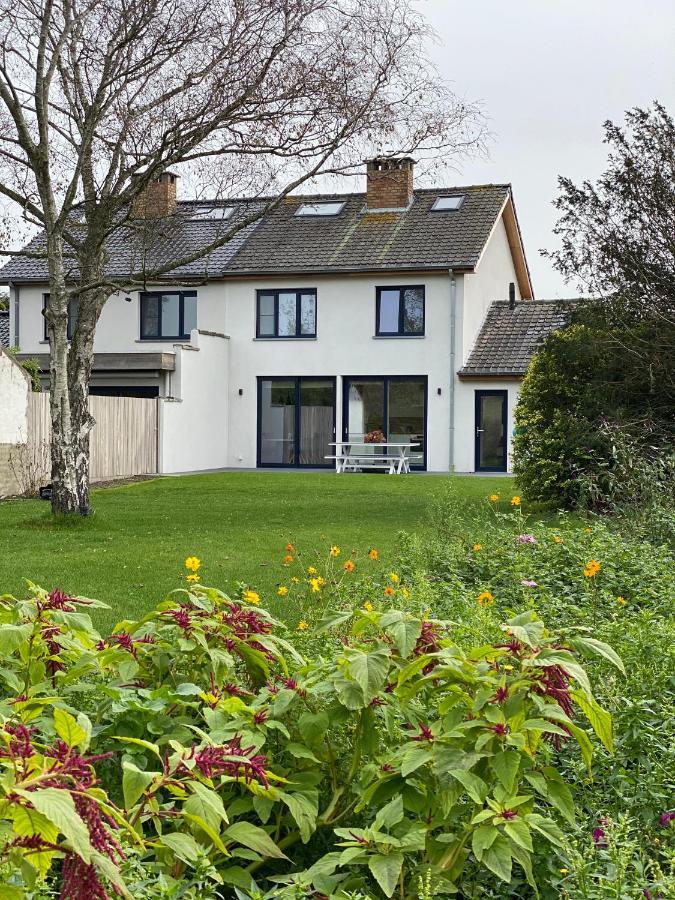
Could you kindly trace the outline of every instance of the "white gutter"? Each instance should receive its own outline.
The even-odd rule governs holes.
[[[449,268],[450,290],[450,354],[449,409],[449,472],[454,471],[455,409],[455,353],[456,331],[456,310],[457,306],[456,299],[456,278],[453,270]]]

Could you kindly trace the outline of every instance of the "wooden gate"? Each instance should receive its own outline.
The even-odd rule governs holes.
[[[90,411],[96,422],[91,435],[90,479],[96,481],[158,473],[158,399],[109,396],[90,396]],[[30,393],[29,397],[28,416],[28,443],[40,448],[49,445],[51,428],[48,393]]]

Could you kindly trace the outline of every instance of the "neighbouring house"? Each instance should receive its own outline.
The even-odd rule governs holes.
[[[380,429],[392,441],[415,440],[412,466],[431,471],[508,471],[515,399],[530,358],[542,337],[565,320],[556,303],[535,301],[510,185],[505,184],[419,189],[414,187],[412,159],[374,159],[367,165],[365,193],[291,196],[205,259],[183,264],[158,283],[112,295],[103,310],[96,337],[91,393],[160,397],[160,471],[171,472],[226,467],[324,467],[330,442]],[[177,176],[165,172],[136,206],[137,223],[122,227],[108,245],[110,272],[121,277],[204,245],[259,206],[260,200],[187,201],[176,198]],[[49,360],[43,311],[47,290],[46,263],[34,257],[14,257],[0,272],[10,291],[10,342],[20,348],[19,357],[36,357],[46,378]],[[38,236],[31,249],[45,245]]]
[[[9,311],[0,309],[0,347],[4,347],[6,348],[10,346],[10,330]]]

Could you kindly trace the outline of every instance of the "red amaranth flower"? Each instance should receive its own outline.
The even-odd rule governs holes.
[[[371,701],[369,705],[372,707],[380,707],[386,704],[386,701],[382,698],[375,696]]]
[[[175,624],[183,630],[187,634],[189,634],[193,626],[190,611],[185,607],[179,607],[181,608],[164,611],[162,614],[173,619]]]
[[[517,817],[517,811],[508,809],[500,811],[500,817],[506,820],[511,820]]]
[[[247,642],[249,646],[261,652],[270,660],[274,660],[274,654],[259,642],[250,638],[255,635],[266,635],[272,631],[272,625],[253,609],[249,606],[242,606],[235,603],[228,603],[226,612],[221,613],[222,622],[228,626],[238,640]],[[237,643],[230,638],[225,637],[224,642],[228,649],[237,652]]]
[[[497,736],[506,736],[509,732],[509,728],[506,724],[502,723],[497,723],[492,725],[490,730],[494,732]]]
[[[509,650],[512,655],[518,657],[523,651],[525,649],[522,643],[515,639],[513,639],[501,644],[495,645],[495,649],[505,649]]]
[[[240,736],[236,736],[225,744],[217,746],[209,746],[198,750],[193,747],[185,759],[194,759],[196,767],[204,777],[211,778],[218,775],[225,775],[235,778],[241,778],[247,783],[256,780],[268,788],[269,783],[265,769],[266,757],[257,753],[254,745],[242,748]]]
[[[6,748],[0,744],[0,757],[8,757],[12,759],[26,759],[33,755],[34,752],[31,741],[35,729],[26,727],[23,723],[14,724],[7,722],[4,726],[4,731],[11,736],[9,743]]]
[[[432,742],[434,739],[433,733],[430,727],[420,723],[420,733],[412,738],[415,741],[424,741],[424,740]]]
[[[367,844],[369,843],[366,838],[357,835],[352,831],[350,831],[350,835],[354,841],[355,841],[360,844]]]
[[[262,708],[254,714],[253,719],[254,724],[259,725],[264,723],[268,720],[269,716],[269,712],[267,708]]]
[[[383,763],[380,768],[382,772],[389,773],[394,771],[394,766],[388,763]]]
[[[62,870],[62,885],[60,900],[110,900],[109,895],[101,882],[94,866],[86,863],[77,855],[69,852],[64,859]]]
[[[563,711],[569,718],[573,718],[574,712],[569,686],[570,678],[560,665],[555,664],[541,669],[538,673],[538,681],[533,688],[536,694],[552,699]],[[545,737],[559,750],[561,741],[561,735],[545,733]],[[562,728],[567,731],[563,723]]]
[[[505,686],[501,686],[496,689],[491,702],[495,703],[500,704],[504,702],[508,699],[508,688]]]

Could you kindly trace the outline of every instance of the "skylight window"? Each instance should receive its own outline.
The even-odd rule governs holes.
[[[334,216],[340,213],[346,203],[343,201],[337,201],[335,202],[322,202],[301,204],[296,211],[295,216]]]
[[[192,213],[191,219],[202,220],[226,220],[233,214],[233,207],[208,206],[204,205],[195,207]]]
[[[463,195],[438,197],[432,207],[432,211],[454,211],[459,209],[464,199]]]

